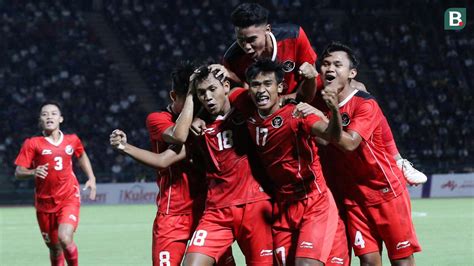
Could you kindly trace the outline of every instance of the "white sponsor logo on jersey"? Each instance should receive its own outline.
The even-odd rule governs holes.
[[[72,155],[74,151],[71,145],[67,145],[65,149],[66,154],[71,155]]]
[[[77,221],[77,217],[75,215],[71,214],[69,215],[69,219],[74,220],[72,221]]]
[[[404,242],[399,242],[396,247],[397,249],[397,250],[409,247],[411,245],[409,241],[402,241]]]
[[[272,250],[268,250],[262,249],[264,250],[261,250],[260,256],[271,256],[273,255],[273,251]]]
[[[248,120],[248,122],[251,122],[249,123],[255,124],[256,122],[257,121],[253,118],[251,116]]]
[[[42,149],[42,155],[48,155],[52,154],[52,151],[48,149],[44,149],[43,151]]]
[[[313,247],[313,243],[304,241],[300,244],[300,248],[305,248],[312,249]]]
[[[213,128],[208,128],[204,129],[204,131],[205,135],[207,132],[207,134],[211,134],[214,133],[215,129]]]
[[[331,259],[331,263],[334,264],[339,264],[343,265],[344,263],[344,259],[338,257],[334,257],[332,258]]]

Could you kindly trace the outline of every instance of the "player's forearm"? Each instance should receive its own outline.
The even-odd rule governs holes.
[[[298,89],[295,97],[297,101],[307,102],[308,103],[312,101],[316,93],[317,88],[316,85],[316,78],[311,78],[313,79],[305,79],[301,85]]]
[[[180,145],[174,149],[168,149],[163,152],[158,154],[139,148],[127,143],[122,151],[123,152],[139,162],[153,168],[165,168],[185,158],[185,153],[182,148],[182,145]]]
[[[83,172],[85,173],[89,180],[91,180],[95,181],[96,178],[95,177],[91,163],[86,152],[84,152],[78,160],[79,165]]]
[[[15,177],[18,179],[26,179],[34,177],[36,173],[35,170],[36,169],[28,169],[24,167],[20,166],[17,166],[15,170]]]
[[[192,94],[188,94],[184,105],[180,115],[179,116],[172,131],[172,138],[175,140],[171,143],[180,144],[184,144],[189,134],[189,131],[193,118],[194,103]]]
[[[331,110],[331,114],[332,113],[327,127],[323,134],[324,138],[330,142],[337,143],[340,141],[342,133],[342,121],[341,116],[338,109],[335,109]]]

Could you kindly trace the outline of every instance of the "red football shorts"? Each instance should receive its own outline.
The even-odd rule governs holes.
[[[210,209],[205,211],[193,235],[188,248],[187,253],[200,253],[213,258],[218,262],[222,258],[224,253],[232,244],[236,239],[240,248],[245,256],[247,265],[273,265],[271,221],[272,209],[271,203],[267,200],[264,200],[246,204],[216,209]]]
[[[338,223],[336,232],[328,260],[327,260],[325,265],[330,265],[337,266],[344,265],[349,266],[351,263],[351,259],[350,248],[348,244],[347,234],[345,225],[343,220],[339,216]]]
[[[79,222],[80,204],[79,200],[75,200],[75,201],[64,203],[62,207],[56,212],[51,213],[43,212],[36,212],[37,218],[41,233],[46,244],[49,245],[49,244],[54,245],[59,244],[58,235],[58,229],[60,224],[71,224],[74,228],[75,231]]]
[[[380,252],[382,249],[382,242],[384,242],[387,249],[389,258],[392,260],[401,259],[409,256],[416,252],[421,251],[412,221],[410,202],[405,190],[403,195],[386,202],[373,206],[364,207],[360,206],[347,206],[349,239],[354,250],[355,255],[358,256],[374,252]]]
[[[191,236],[199,217],[194,218],[192,214],[173,215],[157,212],[153,225],[152,240],[152,255],[153,265],[180,265],[185,252],[187,243]]]
[[[329,190],[321,194],[314,191],[305,199],[279,202],[274,204],[274,213],[275,221],[273,225],[273,231],[275,255],[278,265],[294,265],[296,257],[313,259],[323,262],[328,261],[338,226],[338,211],[334,200]]]

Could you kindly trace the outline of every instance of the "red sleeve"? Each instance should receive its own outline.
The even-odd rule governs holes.
[[[313,114],[311,114],[302,119],[303,125],[302,127],[306,134],[311,135],[312,127],[315,123],[321,120],[322,119],[318,116]]]
[[[35,154],[35,149],[33,141],[30,139],[26,139],[23,144],[19,153],[15,161],[15,165],[20,166],[27,168],[29,168],[33,167],[33,161]]]
[[[250,95],[247,89],[238,87],[240,88],[234,88],[229,96],[229,100],[232,106],[234,107],[242,113],[245,117],[249,117],[252,113],[255,108],[253,103],[250,97]]]
[[[77,158],[81,157],[85,150],[83,145],[81,141],[77,135],[73,135],[74,137],[74,142],[75,146],[74,150],[74,154],[76,157]]]
[[[358,105],[350,122],[348,126],[347,125],[347,130],[351,130],[357,132],[364,140],[368,140],[374,131],[380,123],[382,118],[381,111],[376,101],[372,100],[364,100]]]
[[[175,125],[176,124],[172,121],[172,117],[171,114],[163,112],[157,112],[149,114],[146,120],[146,125],[150,135],[150,139],[158,141],[163,141],[163,137],[162,136],[165,131],[169,128]]]
[[[297,65],[301,65],[305,62],[307,62],[314,65],[317,59],[317,55],[315,51],[313,49],[308,38],[303,29],[303,28],[300,27],[299,33],[299,37],[298,37],[296,46],[297,56],[296,54]]]

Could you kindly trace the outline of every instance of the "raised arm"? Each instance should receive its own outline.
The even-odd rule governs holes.
[[[159,168],[159,169],[168,167],[173,164],[184,159],[186,157],[186,153],[183,145],[177,145],[173,146],[162,152],[158,154],[153,152],[136,147],[127,142],[126,134],[120,130],[114,130],[110,136],[110,145],[116,149],[131,157],[141,163],[154,168]]]
[[[78,158],[78,162],[80,167],[87,176],[88,180],[85,184],[84,190],[88,189],[89,188],[91,190],[89,196],[90,200],[95,200],[96,194],[96,178],[93,171],[91,163],[86,152],[84,151],[82,155]]]
[[[299,73],[304,79],[298,89],[295,96],[297,101],[298,100],[305,102],[311,102],[316,94],[317,87],[316,78],[318,77],[318,73],[314,65],[307,62],[304,62],[300,67],[298,71]]]

